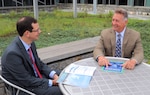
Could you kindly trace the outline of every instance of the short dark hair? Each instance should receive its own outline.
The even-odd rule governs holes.
[[[115,13],[121,14],[125,17],[123,18],[127,20],[128,18],[128,14],[126,10],[122,8],[119,8],[115,10]]]
[[[25,16],[21,18],[17,21],[16,26],[17,31],[20,36],[23,36],[24,32],[27,30],[31,32],[32,32],[33,26],[32,28],[32,23],[37,23],[37,20],[34,18],[29,16]]]

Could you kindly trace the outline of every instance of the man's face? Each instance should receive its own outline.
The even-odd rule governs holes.
[[[128,21],[123,18],[125,17],[121,14],[115,13],[112,18],[112,29],[115,31],[119,32],[123,31],[124,27],[126,26]]]
[[[39,24],[37,23],[32,23],[32,28],[33,26],[32,32],[30,32],[30,37],[29,38],[33,41],[37,40],[39,37],[39,33],[40,35],[41,31],[39,27]]]

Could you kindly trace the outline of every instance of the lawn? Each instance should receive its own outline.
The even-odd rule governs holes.
[[[78,13],[78,17],[77,18],[73,18],[73,13],[71,12],[64,12],[57,10],[54,11],[50,13],[46,12],[40,12],[38,21],[40,25],[42,32],[38,41],[36,41],[37,48],[40,48],[54,45],[68,42],[82,39],[90,37],[99,36],[99,35],[101,31],[102,30],[106,28],[111,27],[111,19],[112,13],[106,14],[93,15],[85,13]],[[2,15],[1,13],[0,18],[0,24],[1,28],[0,37],[0,57],[4,50],[7,46],[17,34],[15,26],[17,20],[21,17],[27,15],[33,16],[33,13],[32,13],[28,11],[24,11],[21,13],[19,13],[19,14],[13,11],[8,14]],[[144,46],[144,51],[145,59],[150,60],[150,40],[149,38],[150,34],[150,30],[149,25],[150,27],[150,21],[148,20],[129,19],[129,22],[128,27],[129,27],[138,31],[141,33],[143,48]],[[149,64],[150,62],[150,61],[148,62]]]

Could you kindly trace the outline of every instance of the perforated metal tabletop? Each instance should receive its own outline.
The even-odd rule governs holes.
[[[72,86],[65,85],[63,84],[59,84],[59,86],[61,90],[64,94],[65,95],[150,95],[150,67],[149,65],[145,63],[141,63],[141,64],[136,66],[134,70],[130,70],[124,69],[123,73],[111,72],[107,72],[102,70],[102,66],[101,68],[96,61],[92,58],[88,58],[72,63],[74,64],[78,64],[86,66],[95,66],[96,68],[96,72],[95,70],[94,76],[93,76],[89,86],[87,88],[83,88]],[[107,58],[111,61],[115,61],[124,62],[129,59],[122,58],[108,57]]]

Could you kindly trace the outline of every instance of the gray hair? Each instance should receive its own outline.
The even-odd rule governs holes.
[[[116,9],[114,13],[122,14],[123,15],[125,20],[129,19],[128,18],[128,14],[126,10],[121,8],[117,8],[119,9]]]

